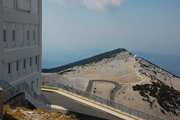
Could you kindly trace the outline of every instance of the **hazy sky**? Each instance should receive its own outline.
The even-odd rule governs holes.
[[[43,52],[50,51],[59,50],[63,52],[67,52],[72,53],[80,50],[89,49],[97,49],[109,51],[118,48],[124,48],[130,51],[138,51],[152,53],[175,54],[180,55],[180,0],[42,0],[43,2]]]

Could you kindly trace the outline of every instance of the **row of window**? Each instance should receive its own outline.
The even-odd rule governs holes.
[[[19,60],[15,62],[15,65],[16,69],[15,67],[16,72],[18,72],[17,76],[21,75],[19,73],[19,72],[21,68],[20,69],[20,65],[21,63],[21,67],[23,68],[24,73],[26,73],[26,68],[30,67],[29,68],[31,72],[32,70],[33,65],[38,67],[38,56],[34,56],[36,57],[32,57],[21,60]],[[8,63],[8,75],[11,75],[12,73],[12,63]]]
[[[6,42],[11,40],[13,42],[19,40],[21,42],[25,40],[30,41],[28,40],[32,40],[35,41],[37,37],[38,31],[38,25],[34,24],[27,24],[17,23],[3,22],[3,41]]]
[[[9,79],[12,79],[12,63],[8,63],[8,75]],[[20,76],[20,71],[19,73],[20,69],[19,67],[20,65],[20,61],[16,61],[16,68],[17,76]],[[25,71],[26,67],[26,59],[24,59],[23,62],[23,68]],[[35,64],[37,67],[38,63],[38,56],[36,56],[35,59]],[[38,89],[39,85],[39,80],[37,77],[36,82],[36,86]],[[32,66],[32,58],[28,58],[30,59],[30,64],[29,62],[30,69]],[[31,81],[31,87],[33,90],[34,86],[33,88],[34,84],[34,81]]]

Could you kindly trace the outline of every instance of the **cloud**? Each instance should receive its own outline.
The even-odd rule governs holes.
[[[91,9],[106,10],[111,10],[118,9],[120,6],[124,1],[125,0],[81,0],[82,4],[83,4],[89,8]]]
[[[66,4],[74,2],[78,2],[77,1],[79,2],[81,0],[51,0],[54,1],[60,4]]]
[[[126,0],[52,0],[61,4],[66,4],[70,3],[77,2],[81,4],[86,6],[87,7],[91,9],[104,10],[115,10],[120,8],[120,5]]]

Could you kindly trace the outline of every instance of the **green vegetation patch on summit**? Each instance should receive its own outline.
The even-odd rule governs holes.
[[[171,86],[166,85],[162,82],[160,80],[156,80],[151,83],[153,84],[149,84],[139,85],[133,86],[133,90],[135,91],[139,91],[140,95],[144,98],[142,99],[150,103],[151,108],[153,104],[155,100],[155,99],[152,101],[150,100],[150,96],[154,98],[156,98],[158,103],[164,110],[161,110],[162,113],[165,114],[164,109],[165,111],[170,112],[177,116],[178,116],[177,110],[180,111],[180,92],[176,90]]]

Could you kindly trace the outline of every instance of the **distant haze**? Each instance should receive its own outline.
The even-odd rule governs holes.
[[[142,57],[147,60],[153,63],[166,70],[180,77],[180,55],[173,55],[157,54],[147,53],[135,51],[133,53],[141,57]]]
[[[43,51],[44,53],[48,52],[59,51],[66,53],[72,54],[76,51],[82,51],[85,49],[98,49],[106,51],[112,50],[118,48],[124,48],[130,51],[142,51],[148,53],[150,53],[180,55],[180,17],[179,13],[180,9],[180,0],[43,0]]]
[[[43,68],[52,68],[57,67],[71,63],[77,61],[87,58],[97,55],[104,52],[108,52],[107,51],[99,50],[94,50],[86,49],[86,50],[74,52],[73,53],[69,53],[61,51],[55,51],[43,52]]]
[[[180,9],[180,0],[43,0],[43,21],[42,35],[43,39],[42,43],[43,51],[43,68],[50,68],[60,66],[89,57],[108,51],[118,48],[124,48],[130,51],[142,51],[138,55],[160,66],[177,75],[179,75],[179,67],[180,43],[180,17],[179,13]],[[142,52],[147,53],[154,53],[152,54],[143,54]]]

